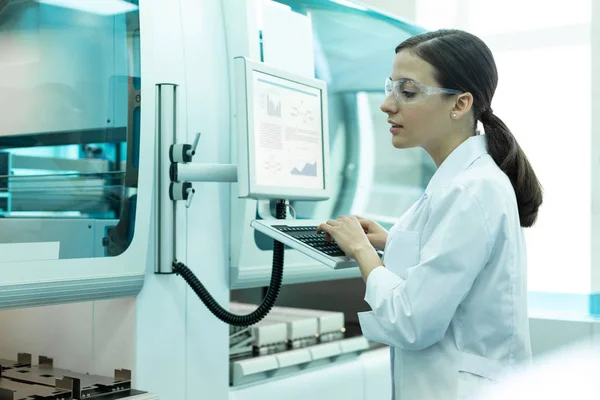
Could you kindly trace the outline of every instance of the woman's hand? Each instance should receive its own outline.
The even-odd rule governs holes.
[[[387,241],[388,233],[383,227],[376,222],[359,216],[356,216],[361,225],[364,230],[371,245],[375,248],[379,250],[384,250]]]
[[[327,237],[325,238],[329,241],[334,241],[346,255],[356,258],[356,255],[360,250],[371,246],[369,239],[361,223],[357,217],[349,217],[345,216],[339,218],[336,220],[330,220],[318,226],[317,233],[326,232]]]

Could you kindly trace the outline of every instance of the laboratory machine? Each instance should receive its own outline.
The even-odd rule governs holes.
[[[275,398],[278,393],[294,398],[382,398],[389,392],[389,350],[362,337],[356,314],[365,310],[363,282],[355,263],[314,229],[326,219],[357,213],[388,226],[421,194],[435,167],[418,149],[400,158],[391,153],[378,107],[396,44],[423,29],[356,2],[304,0],[177,0],[168,5],[156,0],[108,0],[100,3],[59,0],[0,0],[0,311],[0,389],[16,398],[115,398],[83,388],[114,391],[123,398],[182,400],[202,397],[217,399]],[[23,349],[31,349],[29,358],[16,355]],[[124,370],[113,376],[115,364]]]

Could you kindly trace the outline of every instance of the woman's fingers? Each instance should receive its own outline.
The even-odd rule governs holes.
[[[371,224],[371,220],[364,218],[360,216],[353,216],[358,220],[361,225],[361,226],[365,231],[366,232],[370,226]]]
[[[317,233],[321,233],[324,232],[329,233],[328,230],[331,229],[331,226],[326,223],[321,223],[317,228]]]
[[[333,238],[330,233],[333,226],[329,224],[330,221],[326,222],[328,223],[323,223],[317,227],[317,233],[319,234],[323,232],[325,232],[325,240],[329,242],[333,242]],[[335,222],[337,221],[332,221]]]

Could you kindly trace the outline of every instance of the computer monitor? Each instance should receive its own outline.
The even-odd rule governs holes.
[[[329,198],[328,187],[329,151],[327,109],[327,90],[325,82],[292,74],[243,57],[236,57],[234,61],[235,73],[235,80],[238,186],[238,197],[260,199],[314,200],[325,200]]]

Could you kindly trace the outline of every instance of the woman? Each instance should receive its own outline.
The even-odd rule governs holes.
[[[386,82],[386,98],[380,109],[388,115],[393,146],[400,149],[420,146],[426,150],[438,167],[423,196],[388,232],[374,222],[356,217],[344,217],[324,223],[317,228],[358,261],[366,286],[365,299],[374,311],[358,314],[365,338],[391,345],[394,399],[408,400],[463,399],[474,395],[478,389],[498,379],[513,367],[531,359],[527,311],[526,254],[523,228],[534,225],[542,199],[541,187],[526,157],[508,128],[492,111],[491,103],[497,84],[497,71],[491,51],[479,38],[463,31],[442,30],[411,37],[397,47],[391,76]],[[477,135],[477,121],[482,122],[486,135]],[[374,249],[384,249],[383,264]]]

